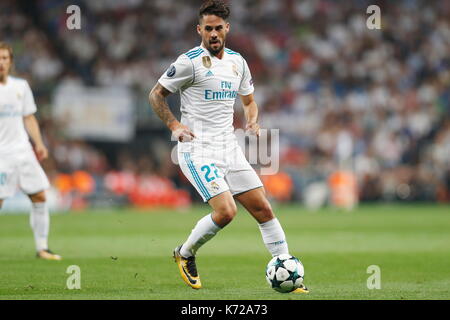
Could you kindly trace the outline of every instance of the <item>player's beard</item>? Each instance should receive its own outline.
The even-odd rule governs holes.
[[[213,49],[211,43],[208,42],[208,45],[206,47],[209,52],[213,55],[215,56],[219,54],[223,49],[225,44],[225,41],[222,41],[218,40],[222,43],[221,44],[217,49]]]

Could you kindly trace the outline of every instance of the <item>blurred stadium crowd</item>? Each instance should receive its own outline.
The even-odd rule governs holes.
[[[263,178],[271,198],[281,201],[301,201],[309,185],[319,182],[326,183],[331,173],[344,169],[355,171],[361,201],[397,200],[450,202],[450,1],[400,1],[250,0],[231,1],[231,31],[226,46],[243,54],[252,70],[262,127],[280,129],[280,174]],[[133,0],[60,1],[50,0],[24,1],[2,0],[0,4],[0,39],[12,44],[15,51],[15,73],[29,80],[37,101],[42,129],[52,157],[44,166],[57,189],[72,197],[74,207],[105,199],[145,206],[160,205],[184,206],[199,199],[175,165],[170,162],[169,135],[152,113],[146,101],[148,92],[162,73],[178,55],[199,44],[195,28],[200,1],[157,0],[153,1]],[[139,116],[135,139],[126,144],[104,144],[88,140],[72,139],[65,134],[63,125],[52,119],[52,95],[55,88],[68,83],[75,85],[101,86],[122,85],[131,88],[137,97],[136,112]],[[381,6],[382,30],[369,30],[366,26],[366,6],[377,3]],[[80,5],[82,15],[82,30],[68,30],[66,8],[72,4]],[[235,125],[243,128],[243,111],[237,102]],[[174,111],[178,111],[176,100],[172,100]]]

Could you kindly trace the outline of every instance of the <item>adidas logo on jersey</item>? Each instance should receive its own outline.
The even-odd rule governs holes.
[[[211,71],[210,69],[206,74],[205,76],[207,77],[214,76],[214,75]]]

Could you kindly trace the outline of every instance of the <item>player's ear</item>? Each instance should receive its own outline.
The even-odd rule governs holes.
[[[200,36],[201,34],[201,29],[200,25],[197,25],[197,32]]]
[[[225,29],[227,33],[230,31],[230,23],[227,22],[225,26]]]

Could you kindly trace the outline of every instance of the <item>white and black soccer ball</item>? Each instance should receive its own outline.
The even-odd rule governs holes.
[[[282,293],[287,293],[292,291],[298,288],[302,285],[304,276],[304,268],[300,260],[295,257],[288,254],[282,254],[272,258],[267,265],[266,270],[266,279],[270,286],[275,290]]]

